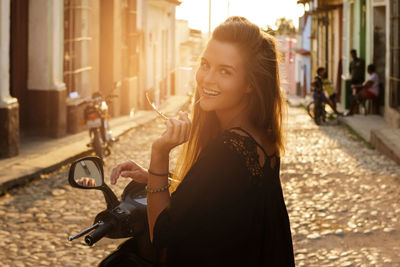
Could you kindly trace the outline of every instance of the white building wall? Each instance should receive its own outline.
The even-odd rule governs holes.
[[[312,52],[311,51],[311,41],[310,36],[311,38],[312,30],[311,25],[312,19],[311,15],[309,16],[308,16],[305,24],[303,33],[302,38],[302,45],[304,50]],[[302,77],[303,77],[304,74],[306,77],[306,88],[308,94],[311,90],[311,79],[312,75],[311,70],[311,59],[309,55],[307,56],[303,56],[301,70],[302,68]],[[304,82],[304,78],[302,78],[301,78],[301,83],[303,87]]]
[[[350,18],[349,5],[347,1],[344,1],[343,6],[343,19],[342,32],[343,36],[342,43],[342,70],[343,68],[342,80],[345,80],[350,78],[349,68],[348,67],[350,62],[349,61],[349,51],[351,50],[351,46],[349,43],[348,34],[350,31],[350,24],[352,23],[349,23]],[[341,87],[344,89],[344,86]]]
[[[311,70],[311,61],[310,56],[297,54],[296,57],[296,83],[299,83],[301,87],[301,91],[303,90],[304,84],[306,87],[306,93],[310,93],[311,75],[312,77]]]
[[[178,50],[181,43],[186,42],[189,40],[189,30],[188,21],[186,20],[176,20],[176,43],[175,48]]]
[[[334,35],[333,43],[334,49],[333,47],[332,60],[333,58],[332,65],[333,69],[332,70],[332,77],[331,77],[334,88],[338,87],[337,81],[339,64],[341,56],[340,53],[340,48],[341,44],[340,42],[341,38],[340,33],[340,11],[341,10],[337,9],[333,11],[333,26],[332,30],[334,31],[333,35]]]
[[[176,53],[176,95],[184,95],[188,93],[191,89],[191,85],[193,80],[192,70],[190,59],[191,61],[191,50],[188,43],[189,41],[189,34],[190,32],[187,20],[176,20],[176,45],[175,49]]]
[[[0,3],[0,108],[7,108],[9,105],[17,102],[17,99],[10,96],[10,50],[10,0],[1,0]]]
[[[63,8],[64,2],[61,0],[46,1],[48,0],[37,0],[29,2],[29,16],[28,67],[28,79],[27,84],[29,90],[62,90],[66,88],[63,82],[63,43],[64,38],[63,33]]]
[[[144,18],[145,22],[143,26],[145,37],[145,55],[146,67],[145,90],[154,89],[155,99],[159,99],[160,93],[160,84],[165,77],[166,79],[167,92],[170,92],[170,73],[175,69],[174,50],[174,32],[175,9],[175,5],[154,5],[144,2],[146,14]]]

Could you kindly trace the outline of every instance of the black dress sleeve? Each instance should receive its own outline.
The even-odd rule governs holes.
[[[154,238],[153,243],[160,247],[169,247],[197,237],[198,242],[202,242],[210,241],[222,232],[217,233],[213,232],[224,213],[225,209],[235,204],[249,191],[251,186],[248,179],[248,172],[242,158],[228,147],[224,143],[222,138],[218,138],[206,147],[181,183],[171,197],[170,206],[163,211],[157,218],[154,230]]]

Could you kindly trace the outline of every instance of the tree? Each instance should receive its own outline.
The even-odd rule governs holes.
[[[274,29],[269,25],[268,24],[266,28],[263,28],[263,31],[267,32],[269,34],[274,36],[276,34],[276,30]]]
[[[297,32],[297,30],[293,24],[293,22],[291,19],[287,19],[284,17],[277,19],[275,23],[276,29],[275,31],[277,35],[295,35]]]

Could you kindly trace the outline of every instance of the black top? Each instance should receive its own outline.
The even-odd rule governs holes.
[[[363,59],[359,58],[354,58],[350,63],[349,67],[349,71],[351,75],[351,83],[354,84],[362,84],[364,80],[365,74],[365,63]]]
[[[280,183],[279,174],[280,158],[274,155],[266,155],[266,163],[261,167],[258,160],[257,147],[263,148],[247,133],[243,135],[238,133],[240,128],[234,130],[226,131],[220,136],[213,140],[201,153],[198,159],[171,197],[170,207],[161,212],[156,221],[154,232],[154,244],[167,250],[167,266],[294,266],[294,260],[289,220]]]
[[[313,85],[313,89],[317,92],[322,92],[323,90],[323,82],[321,78],[321,77],[318,76],[318,75],[314,77]]]

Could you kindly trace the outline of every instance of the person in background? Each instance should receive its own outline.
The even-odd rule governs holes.
[[[318,101],[319,99],[323,102],[329,105],[332,109],[337,115],[342,115],[336,109],[336,95],[332,87],[330,82],[326,79],[327,75],[326,70],[324,67],[318,67],[317,70],[317,74],[314,79],[312,83],[313,95],[314,101]],[[326,98],[325,93],[326,92],[330,98]]]
[[[359,85],[352,85],[352,88],[356,93],[352,100],[349,111],[346,115],[346,116],[350,116],[354,114],[357,109],[359,103],[361,103],[366,100],[369,99],[373,99],[379,96],[379,77],[373,64],[369,64],[367,68],[367,71],[369,75],[367,79],[363,84]]]
[[[360,85],[364,82],[365,76],[365,64],[364,60],[358,57],[357,56],[357,51],[353,48],[350,52],[352,60],[351,61],[349,66],[349,70],[351,77],[351,85]],[[353,95],[355,95],[355,93],[353,90]]]

